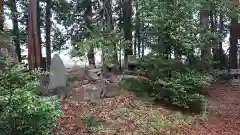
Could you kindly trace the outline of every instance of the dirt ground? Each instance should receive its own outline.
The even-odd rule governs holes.
[[[209,89],[209,103],[207,119],[203,122],[195,122],[195,116],[187,116],[181,115],[180,119],[176,112],[158,106],[156,107],[150,103],[137,100],[134,94],[129,92],[113,98],[104,99],[97,104],[93,104],[86,102],[79,102],[67,100],[62,103],[64,114],[59,120],[59,126],[54,130],[62,135],[108,135],[106,134],[117,135],[240,135],[240,92],[240,88],[235,88],[224,86],[215,86]],[[89,132],[87,125],[82,123],[80,119],[94,115],[101,123],[102,129],[97,132]],[[76,94],[77,97],[80,94]]]
[[[224,86],[217,86],[215,87],[210,89],[209,92],[210,97],[209,98],[209,105],[208,110],[209,112],[208,121],[203,122],[203,123],[191,125],[189,126],[185,126],[181,128],[175,129],[169,132],[169,134],[174,135],[240,135],[240,88],[236,88]]]

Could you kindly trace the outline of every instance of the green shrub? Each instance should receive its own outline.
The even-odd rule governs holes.
[[[192,95],[188,95],[189,108],[191,108],[191,110],[198,113],[199,112],[205,112],[207,108],[207,103],[208,103],[206,98],[202,95],[198,94],[194,94]]]
[[[36,90],[39,85],[38,80],[35,74],[28,71],[29,70],[21,65],[15,65],[8,63],[4,71],[5,72],[0,73],[0,135],[52,135],[52,130],[56,125],[57,118],[61,113],[59,100],[55,97],[42,97],[36,94]]]
[[[158,93],[158,98],[163,99],[166,103],[175,105],[184,108],[188,108],[194,111],[195,112],[200,112],[206,110],[207,103],[206,105],[207,100],[203,95],[207,94],[203,91],[204,89],[203,80],[206,81],[205,76],[201,76],[200,73],[199,73],[195,71],[191,71],[191,72],[184,74],[179,74],[177,78],[172,78],[166,83],[162,83],[162,81],[159,81],[155,82],[155,86],[154,87]]]
[[[141,63],[140,61],[141,69],[139,70],[146,72],[147,75],[150,80],[155,81],[161,78],[169,77],[170,73],[173,77],[174,75],[174,73],[180,73],[178,72],[184,73],[189,71],[189,70],[186,65],[181,62],[174,60],[170,59],[166,59],[164,58],[160,55],[154,55],[150,54],[147,56],[143,57]]]
[[[122,84],[123,88],[136,92],[136,95],[139,96],[153,95],[159,100],[163,101],[167,104],[171,104],[179,107],[184,108],[190,109],[195,112],[201,112],[206,110],[207,104],[207,97],[206,99],[207,92],[205,88],[215,81],[215,80],[218,75],[218,71],[210,70],[212,71],[204,72],[199,70],[181,62],[171,59],[167,59],[159,54],[151,54],[143,58],[142,57],[141,66],[141,70],[145,72],[149,80],[148,81],[136,79],[131,78],[123,79]]]
[[[150,80],[148,80],[144,78],[136,76],[132,76],[126,77],[128,76],[124,77],[123,77],[120,83],[120,84],[123,88],[128,90],[133,91],[135,92],[137,96],[144,97],[154,92],[153,91],[153,90]]]

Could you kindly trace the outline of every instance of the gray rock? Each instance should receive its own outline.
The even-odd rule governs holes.
[[[138,59],[137,61],[136,55],[128,55],[128,64],[137,65],[138,63]]]
[[[110,83],[106,85],[102,91],[103,91],[102,96],[101,94],[101,98],[111,98],[117,96],[119,96],[121,94],[121,90],[119,86],[118,85],[113,83]]]
[[[101,92],[101,88],[100,88],[95,85],[91,84],[86,84],[88,85],[83,85],[82,88],[83,88],[84,100],[91,101],[99,100],[100,98]]]
[[[65,93],[69,92],[69,87],[67,85],[67,75],[65,67],[60,57],[56,54],[55,54],[51,62],[50,68],[49,83],[47,89],[48,92],[47,93],[51,95],[63,94],[68,95]]]
[[[97,80],[102,78],[102,76],[101,69],[93,68],[94,69],[89,69],[87,73],[91,80]]]
[[[89,80],[84,80],[82,81],[83,85],[85,85],[89,83]]]
[[[50,69],[49,82],[48,89],[53,89],[59,87],[65,86],[67,85],[67,81],[66,70],[64,65],[60,57],[56,54],[55,54],[51,62]]]

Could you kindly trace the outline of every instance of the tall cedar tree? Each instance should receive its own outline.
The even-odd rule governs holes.
[[[16,5],[16,1],[14,0],[8,0],[10,9],[11,11],[11,16],[13,27],[13,34],[14,38],[13,39],[16,49],[16,51],[15,49],[18,59],[19,63],[20,62],[22,61],[21,56],[20,38],[19,32],[18,17],[18,13]]]
[[[104,16],[105,20],[104,20],[106,28],[106,31],[111,32],[114,28],[112,13],[112,1],[110,0],[104,0],[103,3]],[[112,63],[117,67],[117,69],[114,70],[118,70],[119,63],[118,65],[118,63],[117,48],[115,44],[112,46],[114,46],[114,50],[112,56],[111,55],[112,59]]]
[[[0,3],[0,31],[3,31],[4,25],[4,0],[1,0]]]
[[[46,0],[46,9],[45,22],[46,20],[45,26],[46,42],[46,68],[49,72],[51,61],[51,24],[52,26],[51,17],[51,12],[52,4],[52,0]]]
[[[91,0],[87,0],[86,3],[86,9],[84,17],[86,22],[87,28],[91,30],[92,30],[91,22],[92,12],[92,4]],[[93,46],[90,46],[90,48],[87,54],[88,59],[90,67],[91,66],[96,67],[94,54],[94,50]],[[88,31],[86,36],[90,36],[90,34]]]
[[[127,65],[128,57],[127,59],[128,55],[132,55],[133,54],[132,45],[132,0],[123,0],[123,6],[122,4],[123,12],[123,17],[124,31],[124,35],[126,40],[129,41],[128,46],[127,45],[124,51],[125,66]]]
[[[230,45],[229,60],[229,68],[232,69],[236,69],[238,67],[237,60],[237,34],[235,28],[237,26],[238,22],[238,15],[234,14],[231,17],[231,22],[230,26],[231,24],[230,31]],[[233,3],[235,7],[235,9],[238,5],[239,4],[237,0],[233,1],[236,3]]]
[[[210,64],[211,56],[211,48],[209,43],[207,39],[208,37],[207,38],[206,33],[208,30],[209,24],[210,22],[209,17],[209,13],[206,9],[202,9],[200,12],[200,26],[201,26],[203,30],[201,34],[201,40],[202,38],[201,43],[202,41],[203,45],[201,48],[201,67],[204,69],[209,68]]]

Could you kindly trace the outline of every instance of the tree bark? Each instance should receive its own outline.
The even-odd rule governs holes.
[[[231,18],[231,22],[230,35],[230,45],[229,60],[229,65],[230,69],[236,69],[238,67],[237,60],[237,38],[236,33],[234,29],[234,25],[235,27],[238,22],[237,16],[236,18]]]
[[[129,42],[128,43],[126,47],[125,46],[124,54],[125,68],[127,65],[128,59],[128,55],[132,55],[133,54],[132,43],[132,17],[131,19],[132,15],[132,0],[123,0],[123,6],[122,4],[123,12],[123,16],[124,32],[125,40]]]
[[[219,55],[218,50],[219,52],[218,48],[219,50],[218,46],[217,39],[216,40],[214,36],[212,39],[212,46],[213,60],[214,64],[213,65],[214,69],[218,68],[219,66],[218,67],[219,63],[218,65],[219,60],[218,53]],[[216,25],[217,27],[216,17],[215,17],[216,15],[212,12],[211,11],[210,16],[211,32],[213,34],[215,34],[217,32],[217,28]]]
[[[52,4],[52,0],[46,0],[46,12],[45,19],[46,23],[45,25],[46,41],[46,68],[48,72],[50,70],[51,58],[51,24],[52,26],[51,17],[51,12]]]
[[[3,31],[4,25],[4,0],[1,0],[0,3],[0,31]]]
[[[142,39],[141,41],[140,39],[141,47],[141,55],[143,58],[145,51],[145,42],[143,41],[146,41]]]
[[[118,15],[119,19],[119,21],[118,26],[121,31],[122,28],[123,18],[121,4],[122,6],[122,0],[119,0],[119,4],[118,2],[119,6],[119,10],[120,10]],[[119,44],[120,48],[119,49],[119,70],[122,70],[122,50],[123,46],[122,45],[122,41],[120,41]]]
[[[235,29],[238,23],[238,14],[236,13],[232,13],[230,25],[231,25],[230,28],[230,43],[229,58],[229,68],[232,69],[236,69],[238,67],[237,60],[237,33],[236,29]],[[238,8],[239,2],[238,0],[233,0],[233,2],[234,8],[237,8]],[[233,10],[234,12],[235,10],[233,8]]]
[[[38,25],[37,26],[38,19],[38,15],[37,11],[38,7],[38,4],[37,0],[31,0],[29,4],[28,22],[28,64],[30,69],[33,69],[41,67],[41,49],[39,44]]]
[[[218,56],[219,54],[220,64],[219,65],[220,69],[224,69],[222,68],[224,67],[226,63],[225,62],[225,58],[223,52],[224,54],[222,46],[223,39],[224,38],[220,37],[219,44],[219,52]],[[222,36],[224,29],[224,24],[223,15],[224,14],[220,13],[219,18],[219,26],[220,24],[219,28],[219,32]]]
[[[106,30],[109,32],[113,31],[114,28],[112,14],[112,1],[110,0],[104,0],[103,4],[104,12],[104,16],[105,20]],[[114,70],[117,71],[119,70],[119,65],[117,51],[118,53],[117,48],[117,44],[114,44],[113,47],[113,49],[111,53],[113,53],[111,57],[112,57],[112,64],[114,64],[115,68]]]
[[[209,12],[203,9],[203,10],[200,11],[200,26],[201,26],[203,30],[201,34],[201,41],[203,46],[201,48],[201,68],[204,70],[208,70],[210,67],[211,53],[211,49],[210,44],[208,39],[210,38],[207,36],[205,36],[209,28]]]
[[[138,41],[137,36],[136,29],[138,28],[135,29],[134,38],[134,44],[133,49],[134,47],[133,54],[133,55],[137,55],[137,39]],[[135,25],[135,27],[136,27],[136,26]]]
[[[42,46],[41,31],[41,12],[40,3],[41,2],[37,1],[37,25],[38,39],[39,37],[38,41],[39,41],[40,54],[39,58],[40,56],[40,67],[42,68],[46,66],[43,66],[47,63],[44,62],[43,64],[42,51]],[[44,70],[46,70],[45,68]]]
[[[140,34],[140,21],[138,9],[138,1],[136,1],[136,31],[135,35],[136,33],[135,39],[137,43],[136,44],[138,51],[137,50],[139,59],[141,55],[141,49],[140,51],[141,46],[141,42],[139,41],[141,41],[140,37],[141,39]],[[135,55],[137,55],[136,53]]]
[[[15,51],[17,55],[19,63],[20,62],[22,61],[21,57],[21,53],[20,40],[19,30],[18,23],[18,17],[17,15],[18,13],[16,5],[16,1],[14,0],[9,0],[9,2],[11,13],[13,28],[13,33],[14,37],[13,40],[16,48]]]
[[[88,0],[87,3],[85,14],[85,19],[87,27],[91,30],[92,30],[91,21],[90,17],[91,19],[92,17],[92,4],[91,0]],[[89,50],[88,51],[87,55],[89,64],[89,66],[96,67],[94,53],[94,49],[92,45],[91,45]],[[90,34],[88,31],[87,36],[90,36]]]

